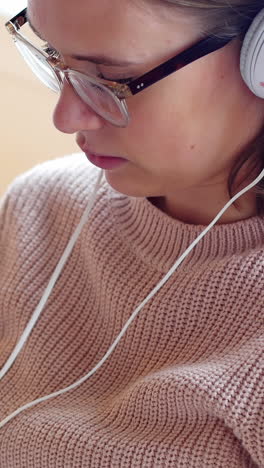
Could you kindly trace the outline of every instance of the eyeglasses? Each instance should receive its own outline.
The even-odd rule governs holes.
[[[58,53],[52,49],[46,44],[40,48],[36,47],[25,37],[21,34],[20,29],[29,21],[27,20],[27,7],[5,24],[8,31],[12,36],[19,51],[35,75],[48,87],[58,93],[61,91],[65,78],[72,87],[78,96],[100,116],[114,125],[120,127],[126,127],[130,120],[126,99],[137,94],[171,74],[181,69],[191,63],[223,47],[234,38],[230,38],[226,39],[209,36],[199,41],[191,47],[130,82],[127,84],[123,84],[98,78],[67,67],[65,63],[58,57]]]

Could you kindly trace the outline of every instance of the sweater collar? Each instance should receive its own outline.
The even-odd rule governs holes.
[[[131,250],[146,263],[150,264],[162,272],[167,271],[205,228],[207,226],[187,224],[172,218],[155,206],[146,198],[129,197],[114,191],[110,186],[109,200],[114,218],[117,233]],[[257,216],[244,220],[226,224],[215,225],[195,247],[183,262],[182,267],[186,268],[212,260],[240,254],[245,254],[264,245],[264,218]]]

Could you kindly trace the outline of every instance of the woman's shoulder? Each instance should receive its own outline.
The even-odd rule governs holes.
[[[83,153],[76,153],[43,162],[37,165],[15,178],[8,188],[1,201],[1,207],[8,202],[20,209],[33,200],[37,203],[42,200],[62,198],[66,200],[77,195],[79,191],[85,189],[87,194],[92,192],[95,182],[99,174],[99,169],[94,166],[88,161]]]
[[[2,236],[6,230],[11,231],[16,225],[16,230],[25,223],[29,226],[37,222],[42,223],[54,220],[61,217],[63,213],[70,212],[72,223],[84,208],[93,192],[100,170],[91,164],[87,159],[83,153],[76,153],[47,161],[37,165],[26,172],[20,175],[11,183],[3,197],[0,204],[0,231]],[[103,184],[101,190],[106,191],[106,184]]]
[[[97,177],[99,170],[89,162],[83,153],[76,153],[46,161],[39,164],[15,178],[8,188],[6,192],[14,195],[21,192],[30,194],[38,192],[50,190],[52,191],[62,186],[66,189],[69,188],[73,190],[85,180],[87,189],[88,190],[93,180]]]

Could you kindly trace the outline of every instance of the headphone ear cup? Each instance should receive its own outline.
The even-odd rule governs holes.
[[[240,68],[243,79],[252,92],[257,96],[264,99],[264,9],[262,9],[253,21],[247,32],[243,42],[240,58]]]

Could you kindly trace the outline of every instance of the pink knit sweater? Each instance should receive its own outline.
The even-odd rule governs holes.
[[[221,468],[264,467],[264,320],[263,316],[264,240],[264,219],[254,217],[245,221],[215,226],[196,247],[166,284],[142,310],[105,364],[88,380],[76,389],[23,412],[0,429],[0,468]],[[99,191],[92,212],[40,318],[16,362],[0,383],[0,421],[25,403],[70,385],[88,372],[103,356],[135,308],[147,295],[204,227],[185,224],[169,217],[143,198],[133,198],[117,193],[104,182]],[[6,361],[34,311],[71,235],[85,209],[99,171],[91,166],[81,153],[46,163],[16,179],[1,205],[0,310],[0,369]]]

